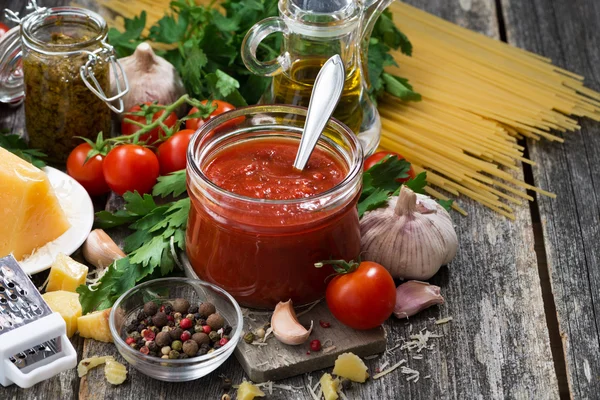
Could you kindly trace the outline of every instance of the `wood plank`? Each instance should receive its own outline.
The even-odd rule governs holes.
[[[558,194],[558,199],[537,198],[543,230],[550,277],[566,359],[568,380],[572,398],[597,398],[600,388],[600,272],[600,163],[596,155],[600,152],[600,124],[589,121],[581,121],[582,131],[564,134],[566,141],[561,145],[544,142],[528,142],[530,157],[539,164],[532,169],[536,185]],[[558,65],[586,77],[587,86],[600,91],[600,33],[597,28],[600,17],[600,2],[593,0],[583,0],[576,2],[565,0],[502,0],[509,42],[551,58]]]

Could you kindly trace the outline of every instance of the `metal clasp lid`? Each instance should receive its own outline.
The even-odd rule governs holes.
[[[102,47],[92,52],[85,51],[88,55],[88,61],[80,68],[80,74],[81,78],[89,90],[106,103],[111,110],[117,113],[122,113],[124,110],[124,103],[122,99],[129,91],[129,83],[122,66],[115,56],[114,48],[106,42],[101,41]],[[109,61],[111,69],[113,73],[117,91],[116,95],[108,98],[94,74],[93,69],[94,65],[98,62],[99,55],[106,55]],[[111,102],[118,100],[119,104],[118,108],[114,107]],[[121,88],[119,73],[123,80],[124,85],[124,89]],[[90,78],[94,85],[87,80]]]

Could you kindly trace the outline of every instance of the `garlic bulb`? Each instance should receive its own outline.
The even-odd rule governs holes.
[[[274,335],[280,342],[291,345],[298,345],[303,343],[308,339],[313,327],[312,321],[309,329],[308,330],[299,323],[291,300],[286,301],[288,302],[279,302],[276,306],[271,319],[271,327]]]
[[[129,83],[129,91],[123,98],[125,112],[134,106],[146,102],[150,102],[157,101],[158,103],[166,105],[174,102],[186,92],[181,78],[173,65],[161,57],[156,55],[149,44],[144,42],[138,45],[134,53],[130,56],[119,59]],[[117,88],[112,70],[110,75],[111,83],[111,91],[113,96],[117,94]],[[120,84],[123,84],[122,80],[119,73]],[[185,111],[182,107],[177,113]],[[123,114],[118,117],[122,118]]]
[[[440,293],[440,287],[421,281],[411,280],[399,285],[396,290],[396,303],[394,311],[394,315],[399,318],[407,318],[416,314],[419,312],[436,304],[443,304],[444,300]]]
[[[429,279],[438,271],[441,266],[451,261],[456,254],[458,246],[458,239],[452,223],[451,217],[445,209],[435,201],[427,196],[417,194],[403,185],[399,196],[389,198],[387,207],[379,208],[366,213],[361,220],[360,224],[361,234],[361,245],[365,260],[376,262],[386,267],[395,278],[408,279]]]
[[[94,229],[88,236],[82,248],[84,258],[90,263],[98,268],[106,268],[115,260],[125,257],[126,255],[106,233],[101,229]]]

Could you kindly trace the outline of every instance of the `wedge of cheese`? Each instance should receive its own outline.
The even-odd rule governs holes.
[[[36,249],[57,238],[69,229],[70,225],[57,199],[45,173],[32,165],[0,147],[0,258],[12,253],[18,261],[30,254]]]
[[[48,292],[42,295],[42,296],[52,311],[59,313],[65,321],[67,328],[67,335],[70,339],[77,330],[78,328],[77,322],[82,313],[82,307],[78,299],[79,295],[76,293],[64,291]]]
[[[109,317],[111,309],[105,309],[107,310],[98,311],[79,317],[77,323],[78,330],[81,337],[94,339],[98,341],[107,342],[113,342],[112,336],[110,331],[109,322]]]
[[[60,290],[75,292],[77,287],[85,283],[88,271],[88,267],[74,260],[70,257],[62,253],[59,253],[51,267],[48,279],[48,283],[46,291],[49,292]]]

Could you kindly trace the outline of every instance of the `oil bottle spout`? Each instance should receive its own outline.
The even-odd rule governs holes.
[[[395,0],[362,0],[363,7],[363,11],[361,32],[361,38],[363,43],[369,40],[375,23],[384,10],[392,4]]]

